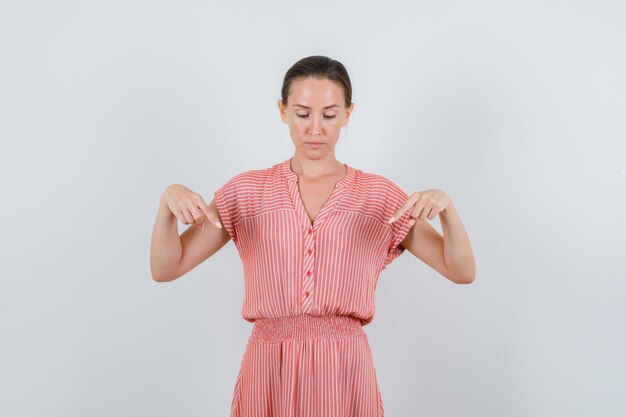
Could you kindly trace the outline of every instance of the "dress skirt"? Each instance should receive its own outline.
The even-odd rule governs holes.
[[[231,406],[231,417],[384,417],[383,404],[377,381],[372,354],[366,334],[359,319],[346,315],[315,316],[306,314],[296,316],[256,319],[247,344],[236,381]]]

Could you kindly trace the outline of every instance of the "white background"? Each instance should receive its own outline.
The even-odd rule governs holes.
[[[211,200],[214,190],[240,171],[268,167],[291,156],[294,148],[276,107],[284,74],[295,61],[316,53],[340,60],[347,68],[353,84],[355,111],[336,148],[337,159],[363,171],[385,175],[409,193],[439,187],[452,197],[471,240],[477,264],[476,282],[457,286],[407,252],[381,273],[377,290],[375,320],[366,327],[387,416],[554,417],[625,416],[625,362],[626,144],[626,7],[623,1],[315,1],[212,2],[192,1],[0,1],[0,178],[1,184],[0,341],[0,416],[228,416],[236,376],[252,325],[242,319],[243,269],[233,242],[188,274],[170,283],[153,282],[149,267],[149,243],[160,195],[171,183],[182,183]],[[431,222],[441,232],[439,218]]]

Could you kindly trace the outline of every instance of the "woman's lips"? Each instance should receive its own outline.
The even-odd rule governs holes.
[[[318,148],[324,143],[318,142],[306,142],[310,147],[314,148]]]

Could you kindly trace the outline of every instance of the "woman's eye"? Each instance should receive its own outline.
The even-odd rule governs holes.
[[[331,119],[335,117],[337,115],[327,116],[325,115],[324,117],[327,119]],[[298,114],[296,115],[301,118],[305,118],[309,116],[308,115],[304,115]]]

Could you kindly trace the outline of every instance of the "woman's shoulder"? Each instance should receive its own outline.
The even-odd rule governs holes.
[[[379,221],[387,226],[386,220],[390,217],[407,198],[406,193],[393,181],[385,175],[377,173],[369,172],[354,168],[355,172],[354,178],[344,207],[346,211],[355,211],[379,219]]]
[[[260,189],[261,186],[275,179],[279,176],[278,163],[268,168],[257,168],[241,171],[231,176],[220,188],[228,188],[241,190],[250,189]]]
[[[356,169],[357,173],[356,178],[358,185],[365,189],[371,190],[384,193],[403,194],[403,190],[396,183],[386,176],[381,174],[368,172],[358,169]]]

